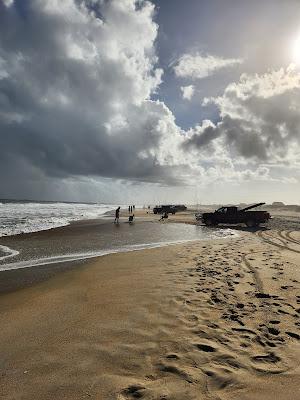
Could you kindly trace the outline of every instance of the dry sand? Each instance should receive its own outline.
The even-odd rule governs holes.
[[[239,231],[239,238],[192,243],[136,252],[105,256],[76,270],[64,272],[34,286],[2,295],[0,301],[1,398],[14,400],[49,399],[94,399],[201,400],[243,400],[267,399],[300,400],[300,261],[300,231],[260,230],[255,233]]]

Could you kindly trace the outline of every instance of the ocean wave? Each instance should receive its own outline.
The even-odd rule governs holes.
[[[161,242],[145,244],[141,244],[126,246],[119,248],[114,248],[101,250],[92,252],[80,253],[74,253],[43,258],[18,262],[14,263],[4,264],[0,265],[0,271],[20,269],[60,263],[78,261],[95,258],[111,254],[120,253],[130,252],[161,247],[169,245],[174,245],[188,242],[197,241],[197,239],[193,239],[189,240],[185,240],[169,242]]]
[[[95,204],[73,203],[38,203],[24,202],[22,203],[14,202],[1,203],[0,226],[0,236],[9,236],[24,233],[36,232],[40,231],[68,225],[73,221],[88,219],[95,219],[103,217],[107,212],[112,210],[117,206],[109,204]]]
[[[20,253],[16,250],[10,248],[6,246],[0,245],[0,252],[4,253],[5,254],[1,256],[1,253],[0,256],[0,261],[4,260],[5,259],[13,257],[19,254]]]

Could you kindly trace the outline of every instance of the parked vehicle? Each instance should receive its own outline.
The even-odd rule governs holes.
[[[259,203],[240,209],[235,206],[222,207],[214,212],[210,213],[196,214],[196,219],[202,221],[205,225],[210,226],[215,226],[221,223],[228,224],[232,224],[245,223],[249,227],[255,227],[259,226],[259,224],[268,222],[271,217],[269,213],[265,211],[248,211],[254,208],[266,204],[264,203]]]
[[[153,213],[156,214],[160,214],[165,213],[174,214],[179,211],[184,211],[188,208],[184,205],[162,205],[158,206],[155,206],[153,209]]]

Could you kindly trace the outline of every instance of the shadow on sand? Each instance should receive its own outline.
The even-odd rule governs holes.
[[[270,230],[270,228],[264,226],[252,227],[248,227],[239,225],[223,224],[219,224],[215,226],[207,226],[204,224],[196,224],[199,226],[205,226],[206,228],[213,229],[230,229],[239,231],[243,231],[255,233],[258,231],[263,231]]]

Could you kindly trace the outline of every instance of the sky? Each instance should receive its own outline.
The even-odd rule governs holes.
[[[296,0],[188,0],[0,0],[0,198],[147,204],[162,203],[215,203],[219,204],[264,201],[281,201],[291,204],[300,204],[300,2]]]

